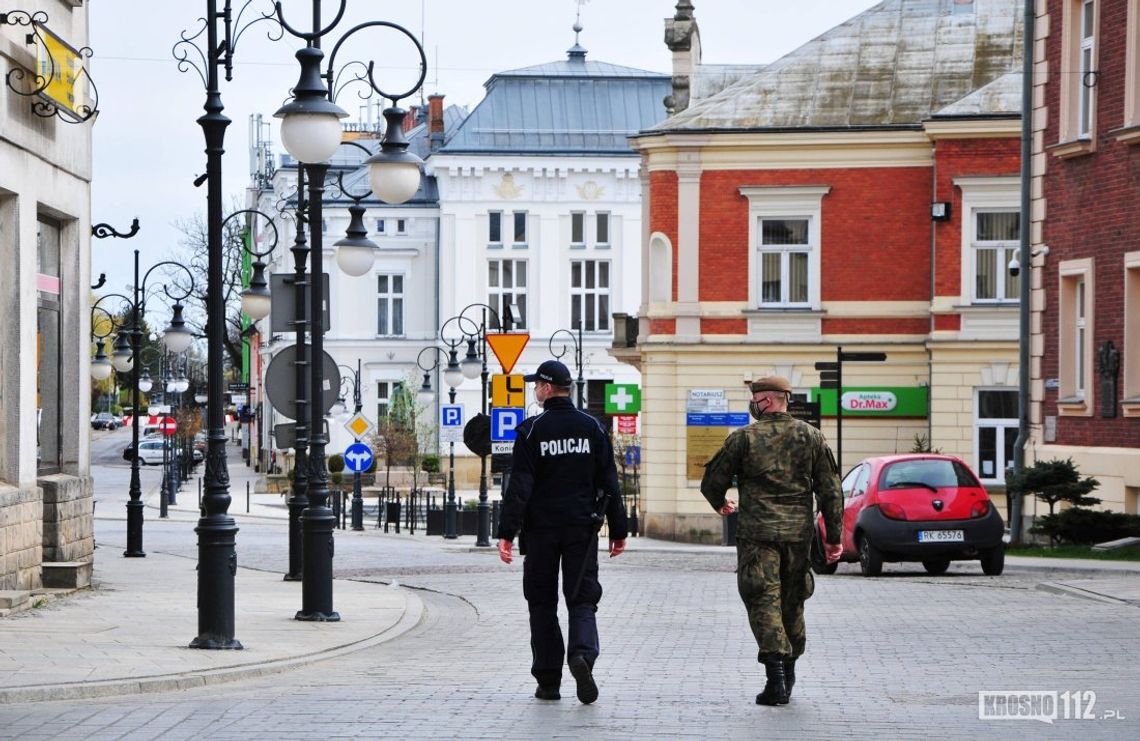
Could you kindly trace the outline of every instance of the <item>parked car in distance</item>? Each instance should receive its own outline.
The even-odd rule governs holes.
[[[121,425],[120,419],[108,412],[101,412],[94,415],[91,424],[92,429],[99,430],[117,430]]]
[[[153,439],[139,440],[139,459],[141,464],[146,465],[161,465],[163,461],[164,442],[161,438]],[[123,456],[124,460],[131,461],[134,455],[133,445],[127,445],[123,451]]]
[[[851,469],[842,480],[843,508],[842,561],[859,562],[862,574],[867,577],[881,575],[883,562],[921,562],[928,574],[943,574],[954,560],[979,560],[985,575],[999,575],[1003,572],[1005,551],[1003,521],[982,485],[966,463],[954,456],[931,454],[906,454],[865,459]],[[837,564],[825,564],[820,546],[826,531],[820,516],[812,552],[812,569],[825,575],[835,572]]]

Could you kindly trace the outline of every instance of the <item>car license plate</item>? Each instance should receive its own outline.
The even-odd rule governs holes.
[[[926,530],[918,532],[918,541],[923,543],[932,542],[964,542],[964,531],[960,530]]]

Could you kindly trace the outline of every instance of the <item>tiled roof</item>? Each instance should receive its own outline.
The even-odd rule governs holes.
[[[835,27],[759,71],[732,84],[710,97],[704,98],[655,127],[653,131],[834,127],[870,127],[915,125],[1010,73],[1020,71],[1023,39],[1022,0],[887,0]]]

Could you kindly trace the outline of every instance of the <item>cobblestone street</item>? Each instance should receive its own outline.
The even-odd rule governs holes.
[[[835,576],[819,578],[816,595],[808,603],[809,651],[800,663],[794,701],[784,708],[754,706],[764,676],[735,589],[732,550],[654,548],[636,539],[625,556],[601,564],[605,596],[599,612],[603,654],[596,667],[602,697],[592,707],[578,704],[567,672],[561,703],[534,700],[519,563],[507,568],[490,552],[423,536],[337,532],[337,577],[376,583],[375,589],[412,589],[426,607],[418,627],[390,642],[273,676],[195,690],[96,700],[19,704],[0,707],[0,735],[6,738],[330,738],[360,736],[500,738],[579,737],[889,737],[1126,738],[1139,734],[1140,680],[1137,606],[1081,599],[1038,589],[1042,581],[1080,584],[1088,572],[1044,572],[1010,567],[1001,578],[982,577],[976,564],[960,564],[941,578],[896,565],[882,579],[862,579],[855,565],[843,565]],[[1096,691],[1095,716],[1118,710],[1124,720],[979,721],[979,690]],[[282,524],[246,522],[238,539],[243,567],[280,569]],[[149,549],[194,556],[190,522],[148,522]],[[122,522],[100,521],[101,540],[113,555]]]

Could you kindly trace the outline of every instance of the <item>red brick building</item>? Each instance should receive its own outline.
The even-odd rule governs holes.
[[[1034,272],[1033,277],[1031,453],[1036,459],[1072,458],[1083,473],[1099,479],[1103,507],[1137,514],[1140,494],[1140,226],[1137,222],[1135,200],[1140,169],[1140,2],[1136,0],[1038,0],[1036,8],[1033,223]]]
[[[834,440],[836,403],[843,404],[843,465],[867,455],[910,451],[919,437],[970,462],[989,486],[1001,487],[1017,433],[1018,287],[1005,268],[1019,240],[1021,4],[1018,0],[907,2],[887,0],[764,67],[718,67],[701,64],[700,37],[691,3],[682,0],[665,29],[674,60],[673,116],[634,140],[642,155],[645,219],[642,297],[636,345],[612,351],[643,372],[643,524],[650,535],[689,540],[719,540],[721,525],[697,491],[703,463],[747,408],[746,379],[773,373],[787,376],[802,397],[822,403],[823,428]],[[887,362],[844,365],[844,397],[820,388],[815,362],[835,359],[837,347],[887,353]],[[879,411],[858,410],[871,399]]]

